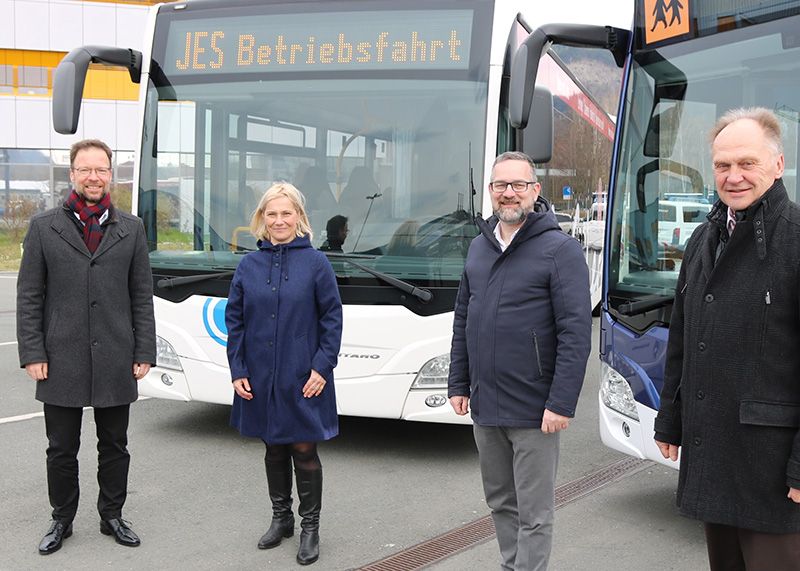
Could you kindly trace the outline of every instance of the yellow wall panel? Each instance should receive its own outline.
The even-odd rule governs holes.
[[[0,65],[7,65],[13,68],[13,91],[0,92],[0,95],[9,95],[43,97],[52,97],[52,72],[67,53],[46,51],[26,50],[0,49]],[[122,100],[133,101],[137,100],[140,86],[130,81],[130,76],[127,70],[108,68],[92,65],[87,75],[84,91],[84,97],[88,99]],[[49,72],[47,92],[31,94],[20,88],[18,69],[21,66],[45,68]]]

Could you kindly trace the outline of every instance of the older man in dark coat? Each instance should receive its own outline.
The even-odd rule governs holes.
[[[680,447],[681,461],[677,501],[682,514],[704,521],[711,570],[798,571],[800,563],[800,207],[790,201],[781,178],[784,168],[779,122],[766,108],[734,109],[721,118],[712,132],[712,162],[720,200],[689,240],[681,268],[672,315],[661,406],[655,424],[655,438],[664,457],[677,460]]]
[[[93,407],[97,430],[100,531],[126,546],[137,547],[141,541],[120,515],[126,498],[129,461],[127,434],[130,403],[138,399],[137,383],[155,362],[155,333],[152,294],[152,279],[143,225],[139,219],[112,207],[108,193],[111,180],[111,149],[100,140],[84,140],[73,145],[70,156],[73,191],[63,205],[33,217],[24,242],[24,252],[17,284],[17,333],[21,365],[36,383],[36,398],[43,402],[48,441],[47,458],[48,487],[53,520],[38,549],[44,555],[55,552],[72,533],[72,522],[78,506],[79,487],[77,455],[80,443],[82,407]]]

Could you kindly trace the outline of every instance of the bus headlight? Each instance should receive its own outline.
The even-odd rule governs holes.
[[[412,389],[446,389],[448,376],[449,372],[450,358],[449,354],[444,354],[436,357],[426,362],[420,370],[411,386]]]
[[[156,365],[159,367],[183,371],[180,361],[176,352],[172,346],[165,340],[159,336],[157,336],[157,352]]]
[[[629,384],[623,376],[605,363],[601,363],[601,376],[600,395],[604,405],[634,420],[639,421],[639,418],[633,393]]]

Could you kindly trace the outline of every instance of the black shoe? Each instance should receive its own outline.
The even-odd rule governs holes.
[[[309,531],[304,529],[301,533],[300,538],[300,543],[296,560],[301,565],[310,565],[317,561],[319,557],[319,535],[318,530],[313,530]]]
[[[53,520],[47,532],[42,539],[38,547],[39,553],[43,555],[47,555],[53,553],[61,548],[63,540],[71,536],[73,530],[71,522],[67,523],[57,520]]]
[[[270,527],[258,542],[258,549],[269,549],[274,548],[281,544],[283,538],[293,537],[295,521],[292,509],[292,477],[291,456],[287,456],[276,461],[265,457],[265,463],[269,494],[272,507],[272,519]]]
[[[101,520],[100,525],[100,532],[105,535],[113,535],[118,544],[130,547],[136,547],[140,545],[141,541],[134,531],[130,527],[128,522],[121,519],[115,518],[107,520]]]
[[[302,519],[301,523],[302,531],[300,537],[300,543],[296,559],[300,565],[309,565],[317,561],[319,557],[319,523],[322,495],[322,468],[312,471],[296,469],[298,495],[300,499],[298,513]]]
[[[273,517],[271,524],[268,530],[259,540],[258,545],[258,549],[270,549],[276,547],[281,543],[283,538],[291,538],[294,534],[294,518],[291,513],[288,518],[281,520]]]

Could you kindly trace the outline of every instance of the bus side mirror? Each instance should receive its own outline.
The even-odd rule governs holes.
[[[541,29],[537,29],[521,44],[513,57],[509,87],[509,117],[512,128],[523,129],[528,125],[539,62],[546,48],[547,38],[541,31]]]
[[[53,83],[52,114],[54,129],[61,134],[76,134],[79,119],[82,97],[86,76],[90,63],[101,63],[114,66],[121,66],[127,68],[134,83],[139,83],[141,78],[142,54],[136,50],[102,46],[85,46],[71,50],[61,61],[55,70]]]
[[[517,147],[530,156],[535,163],[545,163],[550,161],[552,155],[554,115],[553,96],[547,88],[537,86],[533,94],[530,119],[526,128],[518,131],[522,138],[521,145]]]
[[[559,44],[579,47],[608,49],[613,55],[618,66],[623,66],[631,32],[617,28],[571,24],[548,24],[537,29],[528,36],[519,47],[512,62],[509,89],[509,117],[512,127],[523,130],[527,125],[529,120],[539,62],[551,44]]]

